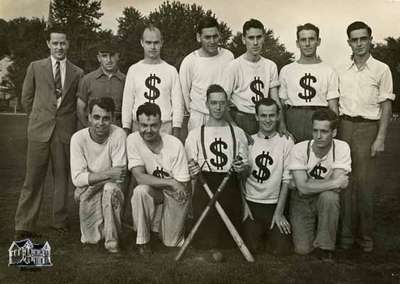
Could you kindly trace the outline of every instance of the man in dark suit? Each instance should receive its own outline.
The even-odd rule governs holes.
[[[52,227],[62,233],[68,231],[67,216],[68,218],[67,203],[70,176],[69,169],[69,147],[70,139],[75,130],[76,122],[76,94],[79,81],[83,74],[82,70],[67,60],[66,55],[69,45],[65,31],[58,27],[54,27],[48,30],[47,44],[50,51],[50,57],[45,59],[32,62],[29,66],[24,80],[22,92],[22,104],[29,117],[28,128],[28,144],[25,181],[22,188],[15,218],[15,238],[18,239],[35,237],[34,229],[36,225],[43,196],[43,185],[47,171],[49,161],[51,158],[52,171],[54,178],[53,221]]]

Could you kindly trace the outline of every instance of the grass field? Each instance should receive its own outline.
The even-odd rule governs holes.
[[[337,251],[334,263],[325,263],[312,256],[300,256],[276,257],[266,254],[256,256],[256,262],[252,264],[246,263],[238,249],[224,251],[227,261],[220,263],[212,263],[199,259],[205,252],[189,250],[181,262],[175,263],[173,259],[177,250],[166,249],[156,242],[153,256],[148,260],[143,260],[137,253],[134,245],[135,239],[132,232],[125,230],[123,237],[124,250],[120,256],[109,255],[103,248],[83,248],[80,243],[80,235],[76,205],[71,202],[70,211],[72,229],[70,233],[63,237],[57,235],[47,228],[50,224],[52,194],[47,185],[40,218],[40,230],[44,235],[42,240],[48,240],[52,248],[52,257],[53,267],[35,271],[21,271],[14,267],[8,267],[8,249],[13,239],[14,216],[21,186],[23,182],[25,167],[26,139],[26,116],[0,116],[0,283],[155,283],[400,283],[400,122],[396,121],[390,126],[385,153],[379,159],[380,169],[376,195],[376,248],[373,253],[365,254],[356,249],[348,251]]]

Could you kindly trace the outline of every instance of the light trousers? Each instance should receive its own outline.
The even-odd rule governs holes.
[[[189,201],[178,202],[164,191],[159,189],[155,189],[147,185],[139,185],[135,187],[131,201],[134,227],[137,233],[136,244],[145,244],[150,241],[151,231],[158,232],[161,240],[166,246],[171,247],[181,246],[184,241],[184,226],[188,209]]]
[[[119,185],[109,182],[103,185],[91,186],[87,188],[77,188],[75,192],[76,199],[79,199],[79,214],[81,234],[81,242],[84,243],[94,244],[98,243],[101,239],[105,238],[105,249],[118,247],[119,237],[121,230],[121,214],[124,201],[124,197]],[[92,193],[97,190],[94,194]]]
[[[290,221],[292,228],[293,243],[295,252],[299,254],[307,254],[316,248],[333,251],[335,248],[337,228],[338,228],[340,205],[339,193],[331,191],[326,191],[310,196],[299,195],[298,190],[293,190],[290,195]]]

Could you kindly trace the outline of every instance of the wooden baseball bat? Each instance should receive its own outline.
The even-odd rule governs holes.
[[[217,200],[215,204],[216,209],[231,235],[238,247],[245,259],[249,262],[255,262],[254,258],[242,239],[234,226],[227,215],[224,210],[221,206]],[[213,194],[208,185],[201,174],[199,178],[206,192],[210,198],[213,198]]]
[[[214,195],[209,201],[203,212],[190,232],[183,245],[175,258],[175,261],[179,261],[185,251],[192,240],[194,236],[202,222],[205,218],[213,205],[219,196],[226,185],[231,175],[231,171],[228,171],[227,175],[225,177],[217,189]]]

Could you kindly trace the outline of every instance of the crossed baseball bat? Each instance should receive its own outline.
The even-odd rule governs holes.
[[[253,262],[255,261],[251,253],[243,241],[236,229],[223,209],[217,200],[219,196],[225,187],[229,179],[232,174],[232,170],[229,170],[228,172],[217,189],[214,195],[213,194],[204,178],[200,172],[198,179],[202,184],[203,187],[210,198],[210,200],[194,226],[190,232],[183,245],[175,258],[175,261],[179,261],[183,254],[186,250],[188,246],[191,242],[200,225],[208,214],[215,202],[216,209],[227,228],[245,259],[249,262]]]

